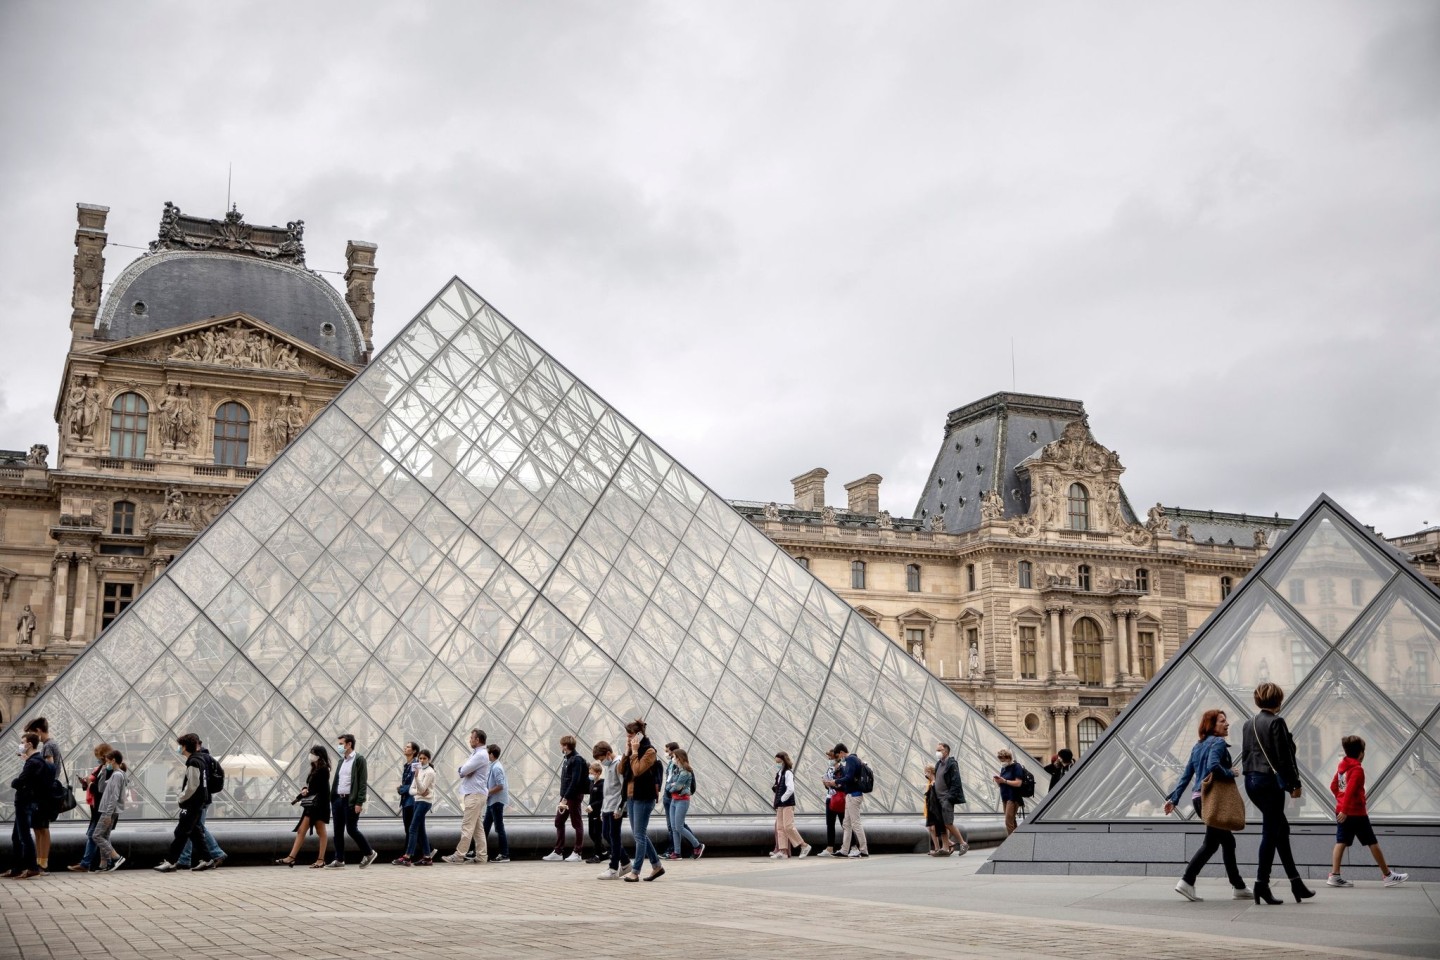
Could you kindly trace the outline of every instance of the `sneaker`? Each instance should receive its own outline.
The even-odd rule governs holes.
[[[572,852],[570,855],[564,858],[564,862],[579,863],[584,862],[584,858],[582,858],[578,852]]]
[[[1249,886],[1242,886],[1237,888],[1232,888],[1232,899],[1237,900],[1250,900],[1253,896],[1253,892]]]
[[[634,875],[634,870],[633,866],[629,861],[621,862],[618,872],[622,878],[628,875]]]
[[[176,869],[176,865],[172,864],[167,861],[163,861],[154,868],[157,872],[174,872]]]
[[[1196,892],[1193,884],[1185,882],[1182,878],[1176,885],[1174,889],[1181,895],[1192,902],[1203,902],[1203,898],[1199,897]]]
[[[325,868],[332,869],[343,869],[345,866],[344,862],[339,860],[331,860],[325,863]]]
[[[476,855],[472,852],[468,852],[463,858],[465,863],[472,864],[476,862]]]
[[[433,858],[425,857],[413,862],[415,866],[429,866],[433,865]]]
[[[860,858],[862,854],[857,850],[851,850],[846,856],[851,859],[856,859]]]
[[[191,867],[191,872],[202,872],[208,870],[213,866],[213,861],[206,860],[198,863]]]
[[[211,860],[211,869],[219,869],[226,860],[228,855],[222,853],[220,856],[216,857]]]
[[[819,858],[832,858],[836,855],[831,848],[827,848],[815,855]]]
[[[661,857],[662,860],[677,861],[681,859],[681,854],[672,852]]]
[[[692,859],[699,860],[704,854],[705,850],[705,846],[703,843],[696,847],[693,853]]]
[[[783,855],[778,851],[772,851],[768,854],[768,858],[773,859],[780,859]]]
[[[457,864],[462,864],[465,862],[465,858],[461,854],[455,853],[438,858],[444,863]]]
[[[413,866],[413,862],[408,856],[402,856],[391,861],[392,865],[407,867]]]
[[[499,855],[491,860],[490,862],[499,864],[502,863],[507,863],[511,862],[510,857],[503,855]]]
[[[962,841],[959,847],[954,851],[957,856],[962,856],[969,852],[970,847],[967,841]]]
[[[14,876],[14,879],[24,880],[44,875],[46,871],[42,870],[27,869]]]
[[[437,848],[433,848],[426,854],[425,859],[433,860],[440,859],[440,854]]]
[[[584,859],[584,862],[588,864],[593,865],[605,862],[609,858],[603,858],[597,855],[593,855]]]
[[[378,852],[372,849],[369,853],[362,856],[359,863],[360,869],[364,869],[378,858]]]
[[[605,869],[597,878],[603,880],[615,879],[620,875],[618,870]]]
[[[1395,886],[1408,881],[1408,874],[1393,871],[1385,877],[1383,882],[1383,886],[1388,887]]]
[[[801,858],[807,857],[811,853],[812,847],[808,844],[802,844],[798,856]],[[697,858],[698,860],[698,853]]]
[[[113,872],[119,870],[120,868],[127,859],[123,856],[118,856],[115,860],[111,862],[107,869],[107,872]]]
[[[560,852],[553,851],[540,859],[545,862],[563,862],[565,858]]]
[[[1334,887],[1354,887],[1353,883],[1343,878],[1342,874],[1330,874],[1327,878],[1327,886]]]

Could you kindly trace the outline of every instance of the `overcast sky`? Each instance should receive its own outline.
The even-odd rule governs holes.
[[[144,246],[167,199],[193,215],[221,216],[231,162],[234,201],[252,224],[304,218],[310,266],[341,271],[346,239],[378,242],[376,343],[387,342],[449,277],[457,274],[726,498],[789,501],[789,478],[818,465],[830,469],[829,502],[844,505],[843,483],[873,471],[883,475],[882,507],[909,516],[939,445],[946,411],[1013,385],[1020,390],[1083,400],[1097,440],[1120,451],[1131,501],[1295,516],[1322,490],[1391,536],[1440,519],[1440,3],[715,3],[84,3],[9,0],[0,6],[0,250],[0,448],[56,441],[52,413],[68,340],[75,201],[108,205],[111,242]],[[140,252],[111,246],[107,282]]]

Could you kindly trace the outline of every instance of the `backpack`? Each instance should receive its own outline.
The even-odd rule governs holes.
[[[1021,785],[1016,790],[1017,795],[1021,800],[1034,797],[1036,785],[1033,775],[1027,768],[1022,765],[1017,765],[1019,768],[1018,777],[1021,781]]]
[[[862,760],[860,763],[860,769],[857,778],[857,788],[861,794],[866,794],[871,793],[874,788],[874,774],[870,767]]]
[[[208,767],[206,774],[208,792],[213,795],[224,791],[225,777],[225,770],[218,759],[206,751],[205,755]]]

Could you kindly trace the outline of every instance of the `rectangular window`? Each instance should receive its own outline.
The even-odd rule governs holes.
[[[102,606],[101,629],[108,627],[134,600],[135,584],[122,582],[104,582],[102,590]]]
[[[808,557],[799,557],[795,560],[800,566],[808,571],[810,568],[810,561]]]
[[[966,565],[967,587],[968,592],[974,592],[977,588],[977,580],[976,567],[974,563]]]
[[[1358,608],[1364,606],[1362,581],[1359,579],[1351,579],[1351,602],[1353,607]]]
[[[917,661],[923,663],[926,630],[922,628],[906,628],[906,637],[907,652]]]
[[[1137,568],[1135,572],[1135,586],[1138,591],[1148,593],[1149,591],[1149,576],[1148,569],[1144,568]]]
[[[1292,579],[1288,582],[1289,600],[1295,604],[1304,604],[1306,599],[1305,583],[1304,579]]]
[[[1019,580],[1018,584],[1020,589],[1033,589],[1033,567],[1031,561],[1019,561]]]
[[[1037,626],[1020,626],[1020,667],[1022,679],[1036,679],[1038,675],[1037,664]]]
[[[919,592],[921,588],[921,573],[919,564],[909,564],[906,569],[907,587],[907,592]]]
[[[1135,669],[1138,675],[1147,680],[1154,676],[1156,668],[1156,635],[1153,631],[1141,630],[1137,634]]]
[[[851,563],[851,585],[852,589],[865,589],[865,562],[856,560]]]

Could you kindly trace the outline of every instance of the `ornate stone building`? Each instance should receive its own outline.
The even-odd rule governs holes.
[[[196,219],[167,202],[151,249],[119,272],[102,299],[108,208],[79,203],[69,344],[54,411],[59,430],[52,469],[47,445],[37,444],[24,453],[0,451],[0,624],[0,725],[9,720],[134,598],[366,363],[371,355],[375,245],[348,243],[345,295],[306,266],[302,220],[278,228],[250,225],[233,209],[220,220]]]
[[[826,505],[824,469],[794,478],[795,504],[735,503],[756,525],[1033,754],[1045,758],[1062,746],[1085,749],[1269,547],[1289,520],[1154,506],[1143,521],[1131,507],[1120,482],[1124,469],[1117,453],[1094,440],[1081,402],[1004,392],[958,409],[948,416],[942,446],[913,517],[899,519],[879,509],[880,477],[872,474],[846,485],[847,508]]]

